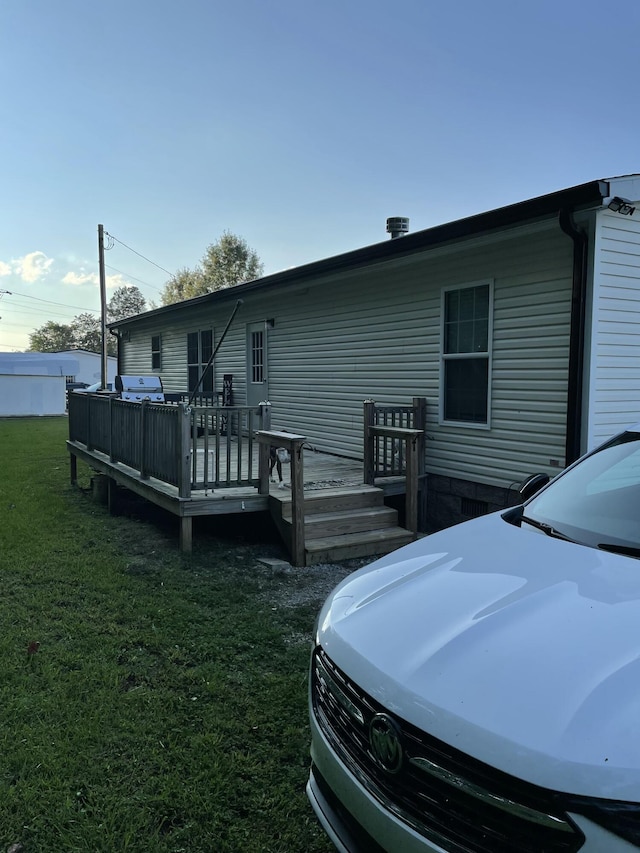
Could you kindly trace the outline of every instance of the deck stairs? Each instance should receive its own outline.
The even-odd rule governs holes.
[[[305,565],[386,554],[414,540],[414,535],[410,531],[398,526],[397,510],[385,506],[382,490],[371,486],[364,485],[355,487],[304,491],[304,507]],[[291,551],[291,531],[292,519],[290,494],[272,493],[270,497],[270,511],[285,545]]]

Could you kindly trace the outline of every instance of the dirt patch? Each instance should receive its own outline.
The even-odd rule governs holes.
[[[329,563],[300,568],[291,566],[288,562],[261,556],[257,552],[258,571],[269,573],[272,579],[278,579],[282,582],[277,587],[274,596],[274,584],[269,584],[274,606],[283,607],[315,606],[319,608],[331,591],[348,575],[370,562],[372,558],[345,561],[340,563]]]
[[[181,555],[178,548],[178,518],[129,492],[124,491],[118,502],[120,516],[112,520],[118,529],[118,542],[121,552],[128,556],[128,574],[142,576],[155,574],[165,565],[175,565],[176,558],[196,572],[209,571],[215,566],[217,572],[223,572],[240,584],[244,576],[250,576],[267,604],[274,609],[304,607],[319,609],[331,590],[345,577],[370,562],[373,558],[351,559],[336,563],[324,563],[306,567],[294,567],[289,563],[287,554],[267,513],[253,513],[249,515],[194,518],[194,550],[191,556]]]

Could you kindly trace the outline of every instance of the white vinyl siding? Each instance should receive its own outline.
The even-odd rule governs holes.
[[[514,231],[493,240],[475,240],[470,243],[330,276],[284,288],[243,293],[244,302],[215,359],[216,390],[221,390],[222,374],[233,374],[234,404],[245,403],[246,326],[273,317],[273,328],[268,329],[268,374],[273,426],[303,434],[314,448],[358,458],[362,458],[363,400],[372,398],[381,404],[410,405],[412,396],[427,397],[427,471],[441,475],[505,487],[538,470],[553,474],[564,464],[569,318],[571,295],[572,244],[554,222],[547,230]],[[491,428],[480,430],[438,422],[441,339],[441,289],[493,279],[493,345],[491,373]],[[186,389],[186,332],[193,329],[193,318],[211,323],[218,338],[237,298],[230,292],[228,301],[215,303],[215,309],[185,307],[145,321],[130,325],[131,339],[123,344],[125,373],[148,373],[149,335],[162,332],[164,389],[171,392]]]
[[[632,217],[604,210],[599,213],[596,223],[591,340],[591,356],[588,383],[588,431],[586,447],[591,448],[623,428],[640,420],[640,216],[638,212]]]

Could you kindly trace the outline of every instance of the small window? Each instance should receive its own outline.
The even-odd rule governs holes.
[[[75,375],[68,375],[66,376],[65,377],[65,383],[68,384],[75,383],[76,380]]]
[[[265,350],[264,331],[251,331],[251,382],[261,384],[264,382]]]
[[[151,341],[152,367],[153,370],[160,370],[162,365],[161,362],[161,338],[160,334],[155,336],[152,336]]]
[[[481,425],[489,425],[491,322],[492,289],[490,283],[482,283],[477,285],[448,289],[443,292],[441,402],[442,420]]]

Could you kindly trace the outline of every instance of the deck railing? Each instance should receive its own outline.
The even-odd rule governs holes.
[[[111,462],[121,463],[139,472],[142,479],[153,477],[177,487],[180,497],[189,497],[193,490],[245,486],[259,487],[259,474],[253,456],[254,433],[269,421],[269,404],[257,407],[217,406],[191,408],[183,403],[171,405],[148,402],[136,403],[122,400],[112,395],[71,393],[69,397],[69,439],[84,444],[89,451],[98,451],[108,455]]]
[[[259,487],[258,460],[254,458],[255,432],[268,423],[269,404],[262,404],[258,407],[224,406],[191,407],[191,446],[194,450],[191,455],[191,487],[203,489],[248,486]]]
[[[405,492],[406,496],[405,527],[415,533],[424,525],[426,505],[425,464],[426,398],[414,397],[411,406],[382,406],[369,399],[364,402],[364,482],[373,486],[377,478],[400,477],[406,478]]]

